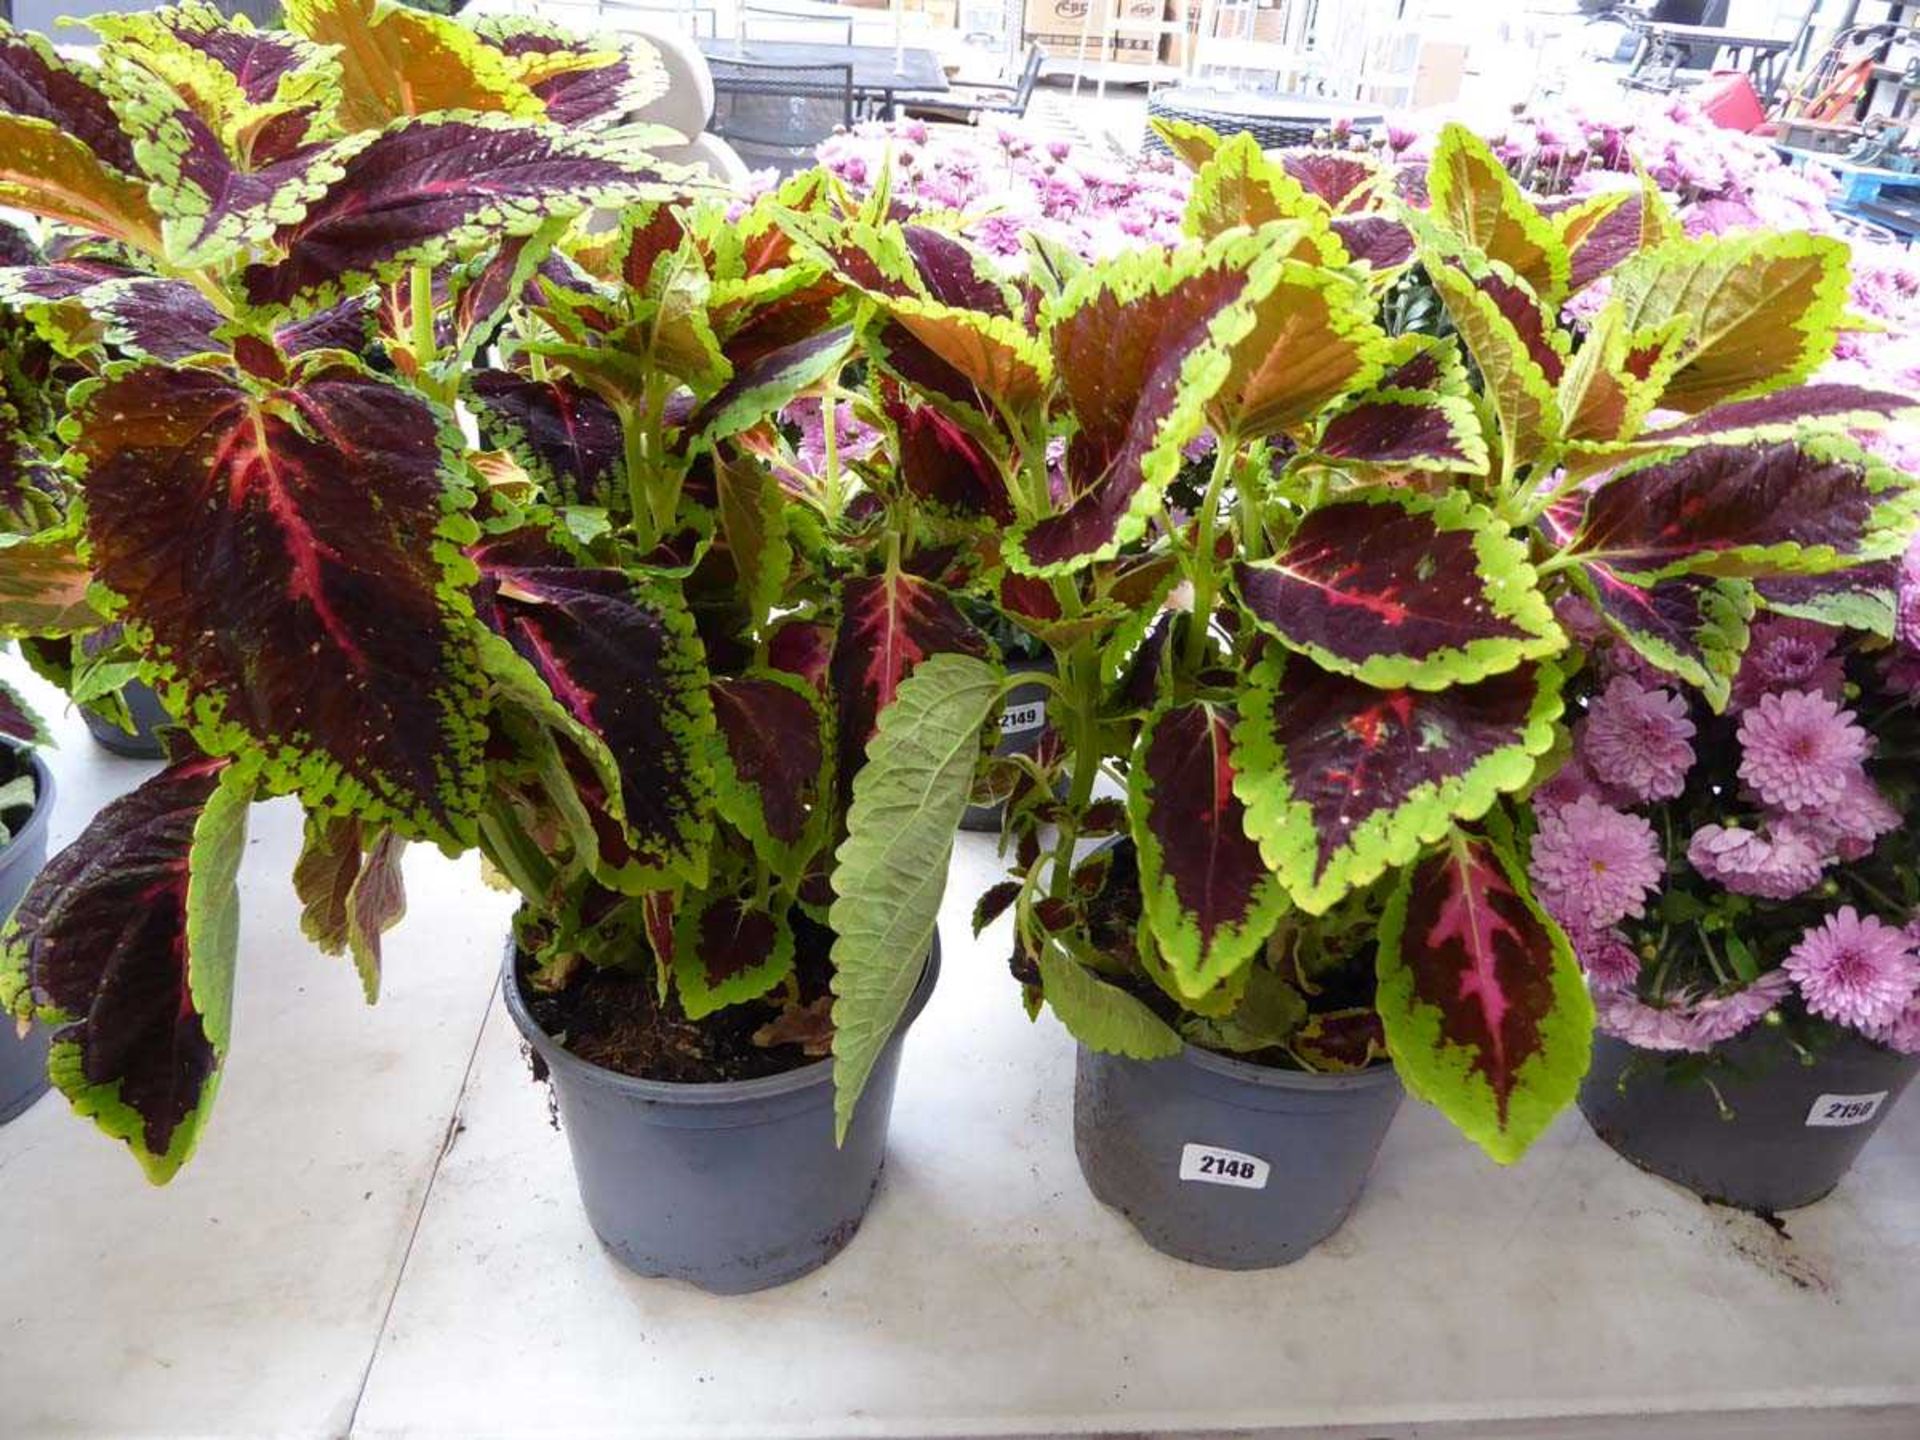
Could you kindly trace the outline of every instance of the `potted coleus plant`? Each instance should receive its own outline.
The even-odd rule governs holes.
[[[14,690],[0,684],[0,918],[10,914],[46,861],[48,828],[55,794],[52,773],[34,749],[48,740],[40,721]],[[16,1117],[47,1089],[47,1035],[42,1027],[0,1023],[0,1124]]]
[[[773,212],[839,202],[810,181],[737,215],[658,170],[620,120],[658,77],[641,53],[513,20],[474,30],[404,9],[296,5],[293,34],[254,31],[193,9],[110,21],[100,72],[78,72],[15,36],[15,61],[39,88],[0,127],[36,163],[7,172],[5,198],[118,242],[111,268],[36,265],[5,281],[21,312],[92,374],[69,398],[63,466],[72,483],[59,523],[21,538],[0,621],[26,634],[72,636],[112,622],[178,723],[171,766],[99,816],[29,895],[0,946],[0,1003],[53,1026],[53,1080],[162,1181],[186,1160],[202,1127],[226,1049],[236,947],[235,879],[252,801],[292,793],[306,808],[306,841],[294,875],[310,937],[353,958],[370,998],[378,987],[381,933],[403,909],[399,859],[408,842],[477,851],[525,899],[505,972],[509,1006],[555,1075],[592,1222],[627,1263],[727,1290],[774,1283],[821,1262],[851,1237],[879,1169],[897,1030],[932,980],[929,919],[911,982],[883,1024],[835,1034],[825,1009],[829,951],[859,926],[870,884],[833,915],[834,848],[869,735],[924,650],[865,649],[902,604],[941,604],[940,589],[907,570],[885,508],[839,465],[806,484],[775,417],[813,385],[830,389],[852,343],[845,298],[789,246]],[[984,637],[956,622],[950,642],[989,654]],[[848,1077],[836,1118],[828,1044]],[[732,1184],[739,1165],[786,1186]]]
[[[1056,654],[1049,718],[1064,742],[1009,802],[1013,876],[981,899],[978,920],[1013,911],[1016,973],[1080,1041],[1075,1147],[1090,1184],[1163,1250],[1210,1264],[1254,1267],[1297,1257],[1348,1212],[1399,1096],[1395,1073],[1499,1161],[1515,1160],[1574,1096],[1588,1060],[1592,1010],[1571,941],[1533,892],[1524,796],[1566,750],[1563,688],[1584,643],[1556,614],[1576,597],[1645,662],[1724,705],[1762,578],[1821,575],[1900,553],[1913,523],[1913,488],[1819,417],[1864,424],[1908,406],[1904,396],[1798,383],[1831,347],[1845,288],[1845,246],[1799,234],[1685,241],[1650,187],[1542,215],[1480,141],[1451,129],[1419,186],[1361,156],[1265,158],[1252,143],[1181,131],[1178,149],[1198,162],[1184,246],[1083,266],[1044,246],[1027,274],[1008,278],[922,224],[815,238],[871,306],[867,328],[881,388],[896,395],[901,479],[975,515],[1000,558],[982,588]],[[1413,242],[1405,261],[1360,262],[1336,222],[1375,210]],[[1561,305],[1606,279],[1584,332],[1565,328]],[[1440,314],[1447,336],[1398,332],[1382,316]],[[1182,479],[1187,446],[1211,449],[1204,484]],[[1096,792],[1103,771],[1125,780],[1124,800]]]
[[[1574,760],[1533,797],[1535,889],[1576,941],[1595,998],[1599,1036],[1579,1103],[1601,1138],[1638,1164],[1715,1200],[1766,1212],[1812,1203],[1838,1183],[1920,1066],[1920,962],[1911,925],[1920,897],[1910,820],[1920,799],[1911,685],[1917,674],[1911,629],[1916,593],[1907,567],[1892,561],[1858,571],[1766,586],[1772,611],[1756,621],[1723,714],[1668,686],[1630,655],[1604,650],[1574,735]]]

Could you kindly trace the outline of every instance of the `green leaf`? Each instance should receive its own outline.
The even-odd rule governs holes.
[[[1074,1039],[1091,1050],[1145,1060],[1165,1058],[1179,1054],[1184,1046],[1179,1035],[1138,998],[1101,980],[1051,940],[1043,946],[1037,961],[1046,1000]]]
[[[1842,320],[1849,284],[1849,248],[1843,240],[1804,233],[1749,232],[1674,241],[1635,257],[1616,271],[1610,307],[1617,307],[1627,330],[1643,331],[1685,314],[1693,320],[1680,349],[1683,362],[1660,396],[1660,405],[1694,414],[1720,401],[1755,395],[1803,380],[1830,356]]]
[[[1251,1053],[1284,1044],[1297,1032],[1307,1018],[1306,1000],[1297,988],[1258,963],[1248,971],[1244,993],[1229,1014],[1216,1018],[1197,1016],[1186,1018],[1182,1028],[1186,1038],[1204,1048],[1231,1053]]]
[[[763,464],[750,455],[723,454],[715,457],[714,472],[718,501],[720,531],[733,564],[740,596],[746,606],[751,630],[757,632],[785,596],[793,555],[787,532],[787,505],[783,491]]]
[[[1537,294],[1549,300],[1564,296],[1569,282],[1570,260],[1567,247],[1552,223],[1528,201],[1485,141],[1460,124],[1449,124],[1441,133],[1430,163],[1428,179],[1431,212],[1456,236],[1486,256],[1510,266]]]
[[[840,846],[832,881],[836,896],[830,915],[834,944],[836,1135],[843,1139],[865,1084],[903,1013],[923,970],[946,882],[948,862],[988,718],[999,699],[1003,679],[994,667],[965,655],[941,654],[923,660],[879,717],[878,732],[867,747],[867,763],[855,779],[846,840]]]
[[[1547,372],[1531,352],[1523,335],[1494,298],[1465,274],[1450,265],[1431,260],[1427,263],[1428,274],[1483,378],[1486,392],[1499,423],[1503,450],[1510,466],[1532,462],[1542,466],[1560,441],[1563,423],[1555,387]]]

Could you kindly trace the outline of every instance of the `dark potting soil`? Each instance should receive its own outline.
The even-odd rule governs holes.
[[[628,1076],[672,1083],[714,1083],[765,1078],[815,1063],[820,1057],[807,1054],[800,1044],[757,1045],[753,1035],[780,1015],[786,986],[777,987],[768,999],[728,1006],[696,1021],[687,1019],[676,993],[661,1005],[650,959],[644,967],[581,966],[563,990],[545,994],[525,984],[526,956],[516,957],[529,1011],[544,1031],[579,1059]],[[831,931],[796,912],[793,917],[796,956],[795,971],[802,1005],[829,995]]]

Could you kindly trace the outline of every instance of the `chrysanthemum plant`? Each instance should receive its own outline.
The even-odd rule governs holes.
[[[877,670],[832,644],[889,584],[883,531],[852,490],[807,482],[771,417],[846,358],[845,299],[793,253],[768,200],[735,216],[647,157],[654,135],[623,120],[664,82],[649,51],[508,19],[476,28],[367,0],[290,0],[288,32],[259,32],[200,5],[104,19],[98,68],[65,64],[35,37],[3,32],[0,200],[41,217],[49,261],[0,273],[8,305],[78,373],[45,475],[16,465],[6,482],[35,490],[35,516],[0,551],[0,622],[59,676],[59,646],[111,624],[176,719],[172,765],[105,811],[46,870],[0,942],[0,1004],[53,1027],[52,1078],[159,1181],[176,1172],[198,1138],[228,1049],[244,821],[255,800],[294,794],[307,814],[296,880],[309,936],[353,958],[373,995],[382,933],[402,911],[399,855],[410,841],[481,853],[525,898],[519,937],[537,979],[557,981],[581,958],[655,969],[689,1014],[775,989],[791,965],[793,907],[826,907],[825,874],[861,742],[892,693]],[[805,208],[826,193],[803,182],[781,200]]]
[[[1197,167],[1184,244],[1084,266],[1043,245],[1026,273],[1008,277],[924,224],[805,232],[863,300],[874,385],[894,424],[899,484],[945,512],[949,540],[979,557],[978,584],[1010,620],[1048,643],[1057,665],[1048,711],[1056,742],[1019,767],[1005,827],[1013,874],[979,901],[979,923],[1013,910],[1016,972],[1084,1044],[1143,1058],[1172,1054],[1185,1041],[1305,1070],[1342,1071],[1384,1059],[1497,1160],[1514,1160],[1572,1096],[1586,1065],[1593,1012],[1571,944],[1530,887],[1523,796],[1565,755],[1564,689],[1584,655],[1555,612],[1577,597],[1643,662],[1722,707],[1755,610],[1781,575],[1799,606],[1850,605],[1860,570],[1903,549],[1915,507],[1911,482],[1869,459],[1840,429],[1905,408],[1906,397],[1800,384],[1842,324],[1846,248],[1801,234],[1687,241],[1650,187],[1543,213],[1471,134],[1448,130],[1421,185],[1360,155],[1266,157],[1250,142],[1182,128],[1169,137]],[[1395,333],[1382,299],[1413,283],[1438,292],[1449,334]],[[1611,291],[1583,332],[1558,319],[1567,300],[1601,283]],[[1411,242],[1394,261],[1387,227]]]

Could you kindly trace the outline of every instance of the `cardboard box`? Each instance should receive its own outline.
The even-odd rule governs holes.
[[[1089,0],[1025,0],[1025,43],[1040,45],[1049,57],[1072,61],[1077,57]],[[1151,32],[1125,32],[1116,34],[1107,48],[1106,58],[1116,63],[1157,64],[1161,37]],[[1163,0],[1108,0],[1115,12],[1137,20],[1156,21],[1161,18]],[[1086,55],[1089,63],[1096,63],[1102,56],[1097,23],[1087,29]]]

